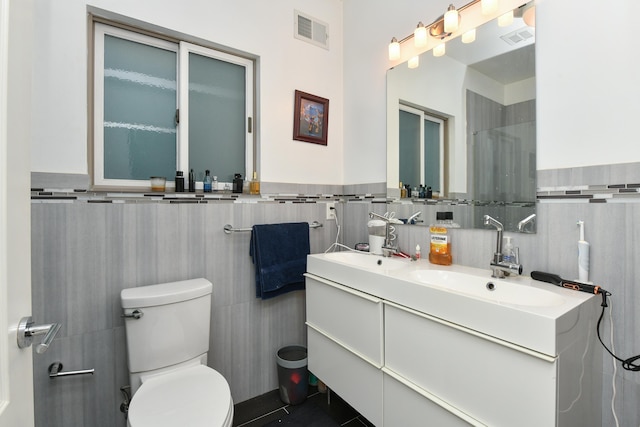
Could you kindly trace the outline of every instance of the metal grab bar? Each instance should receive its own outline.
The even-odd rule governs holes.
[[[233,232],[247,232],[252,231],[252,227],[242,228],[235,228],[229,224],[226,224],[223,228],[225,233],[227,234],[231,234]],[[315,228],[323,227],[323,224],[317,221],[313,221],[313,222],[309,224],[309,228],[313,229],[314,228]]]
[[[36,352],[40,354],[44,353],[49,347],[51,343],[61,328],[61,323],[44,324],[35,326],[31,316],[27,316],[22,318],[18,324],[17,339],[18,348],[25,348],[30,346],[33,341],[33,336],[40,335],[45,335],[41,343],[36,346]]]
[[[56,378],[66,376],[89,375],[93,375],[95,370],[93,368],[91,369],[62,372],[63,366],[61,362],[54,362],[49,366],[48,370],[50,378]]]

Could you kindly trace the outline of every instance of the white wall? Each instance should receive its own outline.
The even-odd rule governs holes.
[[[537,0],[536,47],[537,101],[537,166],[539,170],[640,161],[640,145],[637,141],[637,101],[640,97],[637,70],[640,60],[635,43],[635,17],[640,16],[640,2],[624,0],[589,2],[588,9],[582,0]],[[413,0],[388,1],[350,0],[344,3],[345,29],[345,183],[385,181],[386,160],[384,155],[386,129],[384,120],[386,100],[385,75],[388,64],[386,48],[392,36],[402,38],[411,33],[419,20],[430,22],[446,10],[450,0],[428,2]],[[615,14],[625,22],[614,31],[602,31],[602,17],[612,16],[616,7],[621,11]],[[352,22],[366,22],[369,31],[365,31]]]
[[[38,1],[35,22],[37,47],[34,53],[34,131],[31,168],[35,172],[88,173],[87,146],[87,9],[93,7],[179,33],[185,34],[259,56],[259,130],[261,150],[259,168],[262,181],[273,182],[337,184],[343,183],[343,105],[342,0],[282,0],[271,2],[256,0],[228,1],[214,0],[206,2],[195,0],[174,1],[156,0],[119,1],[115,0]],[[296,89],[330,99],[328,147],[292,140],[294,93]],[[293,38],[294,8],[329,24],[330,51],[320,48]]]

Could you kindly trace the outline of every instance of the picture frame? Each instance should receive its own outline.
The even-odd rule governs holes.
[[[327,145],[329,103],[328,99],[300,91],[296,89],[295,94],[293,139],[301,141],[323,145]]]

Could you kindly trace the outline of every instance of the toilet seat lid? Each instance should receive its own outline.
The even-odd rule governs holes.
[[[133,427],[173,427],[182,425],[191,427],[202,426],[229,426],[233,412],[233,406],[229,387],[227,382],[220,373],[204,365],[197,365],[150,378],[143,383],[134,396],[129,407],[128,416],[129,423]]]

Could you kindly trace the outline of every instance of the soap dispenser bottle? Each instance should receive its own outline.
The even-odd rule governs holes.
[[[502,253],[503,263],[516,264],[516,258],[514,249],[513,245],[511,241],[511,236],[505,236],[504,239]]]
[[[451,245],[450,236],[448,232],[450,227],[447,223],[447,213],[443,212],[436,212],[436,222],[429,227],[430,235],[430,242],[429,261],[434,264],[443,265],[452,265]]]

